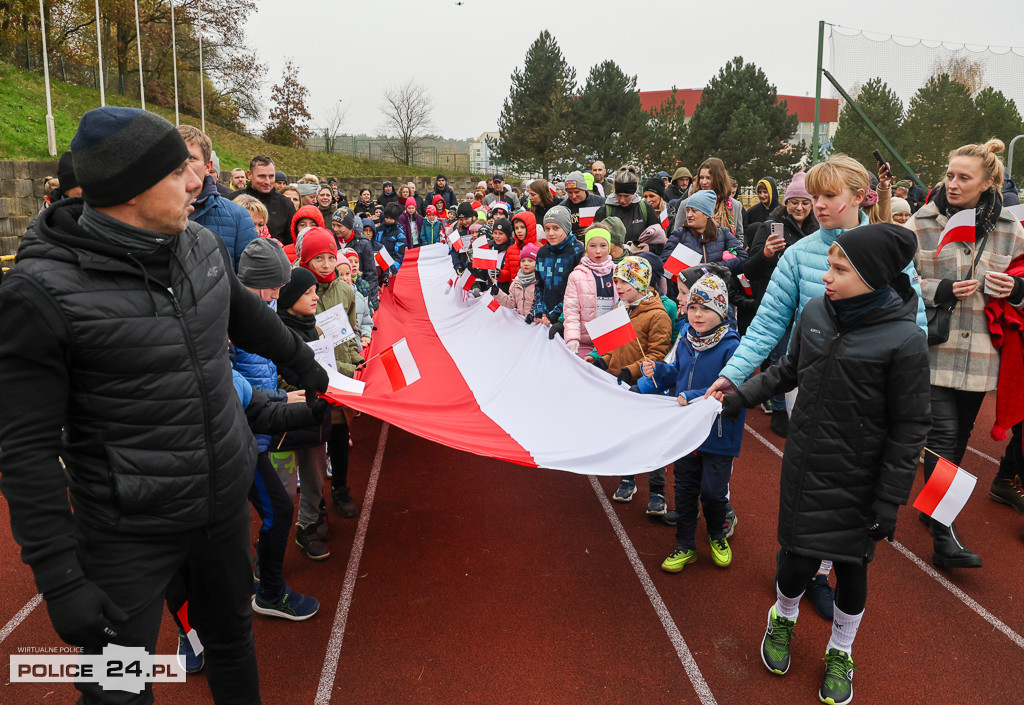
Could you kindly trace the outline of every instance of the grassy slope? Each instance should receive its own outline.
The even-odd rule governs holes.
[[[253,137],[233,132],[207,122],[207,132],[219,157],[222,171],[246,165],[253,154],[265,153],[273,157],[276,165],[288,174],[313,173],[322,176],[349,177],[402,176],[434,176],[436,169],[402,166],[395,164],[274,146]],[[45,120],[46,104],[44,81],[41,75],[22,71],[0,61],[0,103],[4,115],[0,122],[0,160],[54,160],[47,153]],[[99,92],[92,88],[54,81],[51,74],[52,111],[54,116],[58,154],[68,148],[82,114],[99,105]],[[140,107],[138,101],[107,91],[106,100],[108,105]],[[147,108],[174,122],[174,112],[148,103]],[[181,122],[200,126],[199,118],[181,114]]]

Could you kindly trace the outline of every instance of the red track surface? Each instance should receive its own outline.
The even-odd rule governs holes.
[[[357,542],[358,521],[331,518],[330,560],[314,564],[291,545],[284,569],[291,586],[319,597],[323,608],[310,622],[298,624],[256,616],[255,625],[264,703],[315,703],[352,551],[361,552],[344,629],[334,632],[339,666],[326,674],[323,703],[457,703],[506,704],[701,703],[701,698],[588,478],[560,472],[530,469],[449,450],[390,427],[372,503],[364,500],[383,424],[363,416],[356,421],[350,477],[364,514],[370,512],[364,543]],[[773,594],[779,458],[772,449],[748,432],[733,474],[732,500],[739,516],[732,566],[724,571],[712,565],[703,527],[698,528],[698,562],[677,575],[664,574],[658,566],[674,545],[674,530],[645,518],[646,480],[633,504],[611,506],[667,611],[663,618],[677,627],[697,667],[691,673],[717,703],[816,703],[829,629],[805,601],[793,644],[794,665],[786,677],[772,676],[762,666],[757,649]],[[870,570],[868,610],[855,646],[855,703],[890,703],[906,699],[933,705],[1020,702],[1024,688],[1024,640],[1015,643],[897,549],[883,543]],[[1020,533],[1024,517],[986,499],[995,464],[970,451],[963,466],[980,477],[974,496],[958,522],[967,545],[982,554],[984,569],[943,572],[944,576],[1017,635],[1024,634],[1024,563]],[[34,595],[34,585],[7,530],[0,539],[1,625],[6,624]],[[26,646],[60,645],[41,604],[0,643],[0,659]],[[69,684],[9,684],[6,677],[0,703],[68,703],[76,698]],[[907,507],[901,511],[896,539],[930,566],[931,539]],[[158,703],[212,702],[201,674],[183,685],[157,684]],[[991,398],[983,409],[971,446],[998,460],[1003,448],[988,438],[993,412]],[[759,411],[752,411],[747,423],[773,445],[782,446]],[[170,617],[166,618],[158,652],[171,654],[176,646]],[[615,489],[615,477],[599,481],[606,498]]]

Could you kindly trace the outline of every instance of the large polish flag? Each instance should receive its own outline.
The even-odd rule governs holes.
[[[585,474],[620,476],[626,467],[637,473],[660,468],[695,450],[705,441],[720,410],[719,402],[703,399],[681,408],[673,397],[630,393],[611,376],[572,354],[559,339],[549,340],[547,326],[524,325],[521,316],[506,306],[492,312],[483,296],[466,304],[444,293],[452,272],[451,259],[444,243],[409,250],[403,263],[402,274],[383,290],[369,356],[406,338],[421,379],[395,393],[384,366],[370,364],[358,375],[365,385],[362,395],[329,392],[326,397],[446,446],[531,467],[543,467]],[[593,434],[592,419],[580,409],[605,409],[616,417],[629,418],[631,423],[615,434]],[[494,359],[510,361],[495,367]]]
[[[932,474],[913,504],[914,508],[918,509],[943,525],[949,526],[966,504],[977,482],[977,478],[948,460],[940,457]]]
[[[974,242],[976,237],[976,209],[969,209],[957,212],[948,220],[940,238],[936,251],[937,256],[945,245],[951,242]]]

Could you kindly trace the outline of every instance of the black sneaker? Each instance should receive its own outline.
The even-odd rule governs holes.
[[[646,512],[648,516],[657,517],[664,516],[667,512],[667,506],[665,498],[663,494],[655,492],[651,492],[649,498],[649,504]]]
[[[773,433],[782,438],[786,438],[788,433],[789,420],[788,411],[773,411],[770,420],[770,428]]]
[[[358,508],[351,496],[348,488],[343,488],[342,490],[332,491],[332,503],[335,510],[338,515],[344,518],[353,518],[358,516]]]
[[[827,705],[847,705],[853,700],[853,691],[852,684],[853,672],[857,670],[849,655],[835,648],[829,648],[826,655],[826,670],[822,685],[819,690],[819,700]]]
[[[805,596],[810,599],[815,610],[822,618],[828,621],[833,621],[834,615],[834,592],[829,584],[827,575],[816,574],[807,585],[805,589]]]
[[[301,525],[296,525],[296,529],[295,542],[306,554],[310,559],[318,561],[326,559],[330,557],[330,552],[322,541],[316,536],[317,524],[311,524],[304,527]]]
[[[1024,513],[1024,488],[1022,488],[1019,477],[1008,479],[996,477],[993,481],[990,490],[989,495],[992,500],[1006,505],[1011,507],[1019,513]]]

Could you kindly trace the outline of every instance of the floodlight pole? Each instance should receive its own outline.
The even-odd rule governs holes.
[[[180,125],[178,97],[177,59],[176,58],[176,41],[174,11],[174,0],[170,0],[172,38],[172,54],[173,68],[174,86],[175,108],[175,121],[176,127]]]
[[[51,156],[56,156],[56,145],[54,120],[52,110],[51,94],[49,77],[45,22],[43,0],[39,0],[42,43],[43,56],[44,78],[47,109],[46,119],[45,117],[47,136],[48,154]]]
[[[200,96],[201,102],[201,129],[205,134],[205,109],[204,90],[203,69],[202,32],[203,28],[202,21],[202,9],[201,0],[197,1],[197,7],[199,14],[199,26],[198,35],[199,57]]]
[[[1008,151],[1006,175],[1006,178],[1012,180],[1012,170],[1013,164],[1014,146],[1017,141],[1024,137],[1024,135],[1018,135],[1011,140]]]
[[[812,146],[811,165],[817,164],[818,158],[820,117],[821,97],[821,80],[823,68],[823,57],[824,35],[825,22],[819,20],[816,79],[816,86]]]
[[[138,8],[138,0],[134,0],[135,20],[136,25],[139,74],[141,108],[145,111],[145,103],[142,56],[141,47],[141,35]]]
[[[103,72],[102,47],[100,25],[100,19],[99,0],[95,0],[96,29],[97,37],[98,78],[101,102],[101,106],[105,106],[105,92]]]

